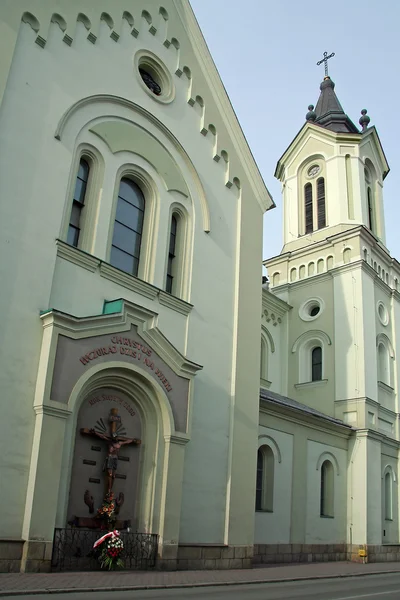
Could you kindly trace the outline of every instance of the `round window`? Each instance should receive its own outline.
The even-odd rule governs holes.
[[[134,60],[138,80],[143,90],[155,100],[164,103],[169,103],[175,98],[175,90],[171,74],[167,68],[157,56],[147,51],[141,50],[136,53]]]
[[[320,297],[315,297],[309,299],[300,306],[299,310],[299,314],[300,318],[304,321],[310,321],[314,320],[320,316],[323,311],[325,307],[324,301]]]
[[[389,315],[388,311],[386,307],[382,301],[379,301],[377,305],[377,314],[380,321],[382,325],[386,326],[389,322]]]
[[[307,173],[308,177],[315,177],[320,171],[320,166],[316,164],[314,164],[308,169]]]

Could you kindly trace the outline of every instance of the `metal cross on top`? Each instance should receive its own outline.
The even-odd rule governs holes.
[[[323,59],[322,59],[316,63],[317,65],[318,66],[322,64],[324,61],[325,73],[325,77],[328,77],[328,65],[327,61],[331,58],[335,56],[335,54],[333,51],[328,57],[328,53],[324,51],[324,55]]]

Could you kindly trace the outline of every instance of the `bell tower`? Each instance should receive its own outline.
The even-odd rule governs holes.
[[[368,229],[385,246],[385,231],[382,195],[383,181],[389,169],[375,126],[369,127],[370,119],[365,109],[361,110],[360,129],[355,125],[344,111],[335,92],[335,84],[328,74],[327,60],[333,56],[324,52],[324,58],[316,64],[325,63],[325,76],[320,86],[320,94],[316,106],[309,105],[305,123],[278,162],[275,175],[282,183],[283,200],[284,242],[283,252],[291,251],[323,240],[333,235],[362,225]]]

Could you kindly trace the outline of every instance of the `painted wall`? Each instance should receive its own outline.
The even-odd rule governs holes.
[[[253,511],[249,509],[255,481],[249,465],[255,453],[258,422],[258,344],[239,342],[246,337],[258,339],[261,298],[260,276],[262,211],[272,204],[254,163],[242,157],[249,151],[216,74],[211,67],[204,43],[185,4],[168,0],[169,31],[154,2],[145,9],[156,9],[157,25],[135,14],[136,34],[128,18],[122,19],[121,1],[112,5],[121,20],[110,30],[110,19],[100,20],[101,9],[110,5],[102,1],[95,10],[86,2],[80,7],[96,25],[95,41],[83,22],[77,22],[70,3],[62,4],[70,38],[50,19],[53,2],[33,3],[30,9],[38,15],[40,38],[34,19],[20,25],[22,3],[17,2],[7,11],[7,54],[2,54],[1,71],[0,145],[1,255],[5,258],[0,265],[2,284],[9,292],[0,298],[2,336],[9,341],[0,354],[4,368],[0,376],[5,402],[3,422],[16,433],[3,449],[1,456],[11,456],[1,468],[8,482],[1,536],[20,537],[34,424],[33,398],[42,333],[39,311],[51,307],[79,316],[100,314],[105,300],[123,297],[158,313],[158,327],[177,349],[204,367],[195,384],[191,428],[192,439],[185,456],[181,541],[252,543]],[[145,279],[151,285],[164,288],[169,209],[178,202],[187,210],[190,235],[185,299],[195,306],[183,311],[146,287],[141,289],[103,267],[109,258],[117,173],[124,164],[133,165],[152,181],[159,192],[153,206],[153,235]],[[104,159],[104,168],[95,199],[93,254],[99,259],[95,264],[78,252],[68,253],[54,242],[62,235],[68,214],[78,147],[91,145]],[[111,116],[111,121],[136,124],[163,145],[166,163],[176,165],[176,179],[187,185],[187,196],[169,186],[161,164],[153,165],[147,145],[133,153],[115,133],[113,139],[89,130]],[[143,85],[132,63],[138,49],[158,56],[169,71],[176,98],[171,104],[157,102]],[[85,97],[102,94],[124,99],[122,103],[109,98],[84,104],[71,114],[57,140],[54,134],[65,111]],[[247,498],[242,498],[242,476],[246,479]],[[196,44],[187,38],[187,29],[196,37]],[[242,445],[250,436],[254,443]]]

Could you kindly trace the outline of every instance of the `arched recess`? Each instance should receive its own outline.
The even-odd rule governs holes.
[[[340,472],[339,465],[338,461],[336,457],[333,453],[329,451],[324,451],[319,457],[317,461],[316,468],[317,472],[318,471],[320,470],[322,465],[326,460],[330,461],[333,465],[337,476],[339,476]]]
[[[275,351],[275,346],[273,338],[269,330],[263,325],[262,326],[262,334],[267,338],[269,345],[269,346],[271,353],[274,353]]]
[[[282,457],[280,449],[278,445],[274,439],[270,436],[265,434],[262,434],[258,436],[258,446],[260,447],[264,445],[266,445],[270,446],[270,447],[273,452],[275,459],[278,463],[282,463]]]
[[[332,342],[328,334],[327,334],[321,330],[309,330],[300,335],[295,341],[292,347],[291,353],[295,353],[299,348],[301,346],[308,341],[315,340],[320,342],[326,345],[331,345]]]
[[[75,384],[68,402],[68,409],[71,415],[66,424],[62,457],[62,473],[59,490],[56,526],[65,527],[66,521],[71,516],[67,513],[69,492],[74,456],[75,436],[80,408],[85,401],[98,390],[105,389],[115,390],[115,394],[122,393],[130,399],[137,410],[142,424],[142,439],[138,485],[138,491],[135,509],[135,525],[139,531],[156,532],[163,536],[164,524],[162,520],[163,509],[162,504],[168,482],[168,473],[179,466],[173,464],[174,460],[167,447],[171,440],[182,437],[180,445],[188,440],[175,433],[172,411],[165,393],[160,386],[141,368],[128,363],[110,362],[106,367],[99,365],[89,368]]]
[[[390,340],[387,335],[383,333],[379,333],[376,340],[377,356],[377,380],[393,388],[393,381],[394,359],[395,355],[393,347]]]
[[[85,212],[82,227],[82,239],[79,248],[89,253],[93,250],[94,235],[98,205],[99,194],[104,174],[105,163],[101,152],[91,144],[79,144],[74,153],[74,157],[71,166],[70,174],[68,182],[66,199],[60,231],[60,239],[66,241],[68,226],[70,218],[78,170],[81,159],[87,160],[90,170],[85,199]]]
[[[84,98],[69,107],[62,116],[55,131],[55,138],[63,142],[72,148],[78,132],[84,127],[101,119],[116,119],[115,107],[119,107],[122,113],[122,119],[127,123],[132,122],[132,114],[136,113],[143,116],[159,130],[167,139],[170,144],[176,149],[190,171],[199,203],[203,222],[203,230],[208,233],[211,229],[209,205],[201,182],[193,163],[183,147],[165,125],[151,113],[141,106],[127,99],[107,94],[99,94]]]
[[[325,202],[325,191],[324,194],[324,223],[321,223],[319,212],[318,200],[320,195],[317,189],[317,180],[321,180],[326,181],[326,170],[325,165],[327,158],[323,153],[315,153],[314,155],[306,157],[299,165],[296,173],[297,177],[298,193],[298,227],[299,235],[309,234],[326,225],[325,218],[326,211]],[[319,167],[318,176],[308,176],[308,169],[315,165]],[[325,189],[327,187],[325,182]]]
[[[192,253],[193,249],[192,242],[192,218],[185,206],[178,202],[173,202],[170,207],[168,221],[169,228],[170,227],[173,215],[177,220],[177,228],[176,237],[175,256],[176,260],[175,271],[176,284],[174,288],[174,295],[184,299],[189,297],[189,292],[191,284],[191,277],[192,273],[190,267],[192,260]],[[165,258],[165,273],[167,273],[168,249],[166,247]],[[170,241],[169,236],[167,240],[169,246]]]
[[[389,352],[390,357],[393,359],[395,358],[395,355],[393,346],[388,336],[384,333],[380,333],[377,335],[376,342],[376,343],[377,348],[379,344],[384,344],[387,348]]]
[[[266,327],[262,324],[261,331],[261,338],[260,361],[260,378],[264,383],[263,385],[269,387],[270,377],[270,367],[269,354],[275,352],[275,345],[272,336]]]
[[[386,464],[382,472],[382,479],[384,479],[387,473],[389,473],[393,482],[393,483],[397,483],[397,479],[396,474],[391,465],[390,464]]]
[[[382,491],[382,506],[383,528],[387,526],[384,524],[388,521],[392,521],[394,516],[394,512],[393,508],[397,497],[397,490],[396,493],[393,486],[396,482],[396,476],[394,471],[391,465],[387,464],[383,470],[382,475],[382,483],[381,487]]]

